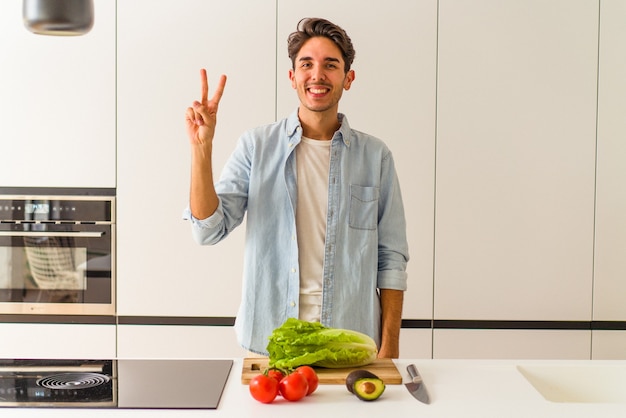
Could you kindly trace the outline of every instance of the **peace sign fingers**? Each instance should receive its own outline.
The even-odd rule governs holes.
[[[221,75],[218,85],[209,103],[208,99],[208,95],[209,89],[207,78],[207,74],[206,69],[201,69],[201,104],[205,106],[214,106],[217,108],[223,94],[227,78],[226,75]]]
[[[217,87],[210,102],[208,98],[209,90],[208,80],[206,69],[201,69],[200,73],[201,85],[201,94],[200,101],[194,101],[192,107],[188,109],[186,117],[189,137],[192,142],[204,143],[212,141],[215,129],[216,119],[219,103],[223,94],[227,77],[224,75],[221,76]]]

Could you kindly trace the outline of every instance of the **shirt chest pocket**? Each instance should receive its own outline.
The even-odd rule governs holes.
[[[356,229],[362,229],[371,230],[376,229],[378,220],[378,211],[379,189],[378,187],[350,185],[350,199],[349,222],[349,226]]]

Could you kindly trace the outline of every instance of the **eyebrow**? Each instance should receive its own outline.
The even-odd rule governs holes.
[[[337,58],[332,57],[328,57],[323,60],[326,62],[335,62],[340,63],[340,60]],[[310,61],[314,59],[311,57],[306,56],[298,59],[299,62],[306,61]]]

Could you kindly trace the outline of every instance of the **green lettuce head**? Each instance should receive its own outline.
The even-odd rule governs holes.
[[[269,338],[267,349],[269,356],[269,367],[275,367],[283,369],[293,369],[302,365],[306,365],[330,368],[361,367],[372,363],[377,357],[377,347],[375,341],[370,337],[362,333],[350,330],[326,327],[317,322],[309,322],[289,317],[281,327],[275,329]]]

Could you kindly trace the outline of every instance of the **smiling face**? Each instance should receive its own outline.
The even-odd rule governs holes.
[[[292,87],[296,90],[301,103],[300,114],[304,111],[315,112],[328,112],[334,115],[338,112],[338,104],[344,89],[348,90],[354,78],[354,70],[345,72],[345,64],[340,49],[329,39],[325,37],[313,37],[305,42],[294,60],[294,68],[289,71]]]

